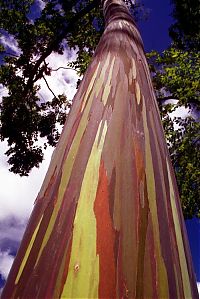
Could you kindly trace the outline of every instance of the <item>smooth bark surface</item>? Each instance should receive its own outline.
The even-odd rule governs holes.
[[[58,145],[53,155],[51,163],[44,182],[35,204],[33,212],[3,293],[1,299],[22,298],[121,298],[169,298],[174,299],[198,298],[196,284],[174,175],[168,153],[161,123],[140,36],[137,29],[122,0],[108,0],[103,2],[107,26],[93,58],[78,91]]]

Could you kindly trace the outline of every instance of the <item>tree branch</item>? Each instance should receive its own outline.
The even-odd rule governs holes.
[[[156,98],[158,102],[159,101],[160,102],[168,100],[178,100],[176,99],[171,95],[172,96],[168,96]]]
[[[56,69],[51,69],[51,71],[57,71],[61,69],[72,70],[77,71],[75,69],[68,67],[59,67]]]
[[[34,78],[40,66],[44,61],[52,52],[57,45],[62,41],[68,32],[74,28],[74,24],[78,21],[76,20],[79,19],[83,17],[84,15],[88,13],[93,9],[99,4],[99,0],[95,0],[79,12],[74,15],[70,21],[66,26],[62,26],[64,27],[60,34],[48,47],[44,53],[43,51],[43,53],[37,61],[33,69],[32,73],[28,79],[26,87],[24,91],[25,95],[28,91],[28,90],[32,88],[34,82],[35,82]]]
[[[48,88],[55,98],[57,98],[57,97],[52,90],[49,85],[45,77],[43,76],[45,75],[42,76]]]

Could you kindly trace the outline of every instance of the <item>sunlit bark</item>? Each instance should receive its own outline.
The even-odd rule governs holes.
[[[189,249],[174,176],[165,141],[155,98],[140,36],[137,29],[122,0],[106,0],[104,4],[106,28],[95,53],[94,58],[87,71],[73,102],[73,106],[54,154],[44,182],[39,194],[22,242],[1,299],[10,298],[125,298],[172,298],[198,298]]]

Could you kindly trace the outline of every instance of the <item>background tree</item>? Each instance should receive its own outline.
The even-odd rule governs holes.
[[[154,87],[159,105],[169,149],[177,180],[182,203],[182,207],[185,218],[191,218],[194,216],[200,217],[200,161],[199,157],[200,147],[200,61],[199,47],[200,43],[200,25],[199,21],[200,15],[200,2],[195,0],[190,1],[188,0],[181,1],[177,0],[173,0],[173,16],[176,22],[169,28],[169,33],[172,39],[172,45],[161,54],[153,50],[148,56]],[[188,116],[172,118],[169,113],[173,111],[178,107],[184,107],[189,109]],[[177,99],[176,103],[170,100]]]
[[[200,25],[199,21],[200,17],[200,4],[198,0],[172,0],[173,6],[173,16],[176,21],[175,22],[170,28],[170,32],[169,30],[170,35],[178,48],[184,49],[188,49],[192,50],[196,49],[198,51],[200,47]]]
[[[154,51],[148,55],[154,86],[157,96],[164,128],[172,161],[175,171],[182,203],[182,207],[185,218],[191,218],[194,216],[200,217],[200,166],[200,138],[200,126],[199,119],[200,99],[199,95],[200,79],[200,74],[199,70],[200,66],[200,57],[199,52],[179,49],[173,46],[160,54]],[[188,116],[178,117],[174,118],[169,114],[179,107],[184,107],[189,109]],[[173,102],[175,98],[177,101]]]
[[[35,2],[31,0],[25,1],[19,1],[1,1],[0,5],[1,7],[0,17],[1,21],[0,26],[3,34],[9,34],[13,36],[18,44],[20,52],[19,56],[2,51],[4,63],[1,68],[0,75],[0,81],[9,91],[9,95],[3,98],[1,105],[1,129],[0,127],[1,140],[7,139],[10,149],[5,153],[10,157],[8,162],[11,166],[11,171],[23,175],[27,175],[33,166],[38,166],[42,159],[43,155],[42,148],[36,144],[38,137],[47,137],[49,145],[55,145],[59,137],[59,133],[55,123],[63,124],[66,117],[67,108],[69,108],[70,104],[64,95],[57,96],[53,95],[53,101],[46,102],[38,96],[39,89],[38,80],[50,75],[52,71],[45,60],[52,52],[63,53],[63,38],[67,39],[69,47],[76,45],[76,40],[79,40],[79,45],[78,61],[84,54],[84,47],[87,47],[90,53],[89,40],[88,40],[93,27],[92,23],[87,27],[85,23],[96,15],[96,12],[90,16],[85,17],[88,12],[95,7],[98,1],[84,1],[84,6],[76,1],[68,1],[66,5],[59,1],[48,1],[38,17],[34,19],[30,16]],[[84,29],[79,29],[84,27],[87,38],[84,41],[82,33]],[[72,43],[72,35],[74,39]]]

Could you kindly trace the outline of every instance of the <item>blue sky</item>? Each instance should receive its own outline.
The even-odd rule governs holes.
[[[142,2],[148,11],[148,20],[138,22],[139,28],[142,35],[143,41],[144,41],[145,51],[150,52],[148,51],[155,50],[161,52],[167,48],[170,44],[170,39],[168,33],[168,27],[172,24],[173,20],[171,16],[172,9],[171,0],[165,0],[161,1],[157,0],[143,0]]]
[[[6,164],[6,158],[2,156],[0,163],[0,179],[4,187],[0,192],[0,279],[0,289],[4,282],[15,255],[25,228],[27,220],[32,209],[34,200],[40,187],[47,169],[52,150],[48,149],[45,155],[45,160],[40,169],[34,169],[29,178],[20,178],[8,172],[8,168]],[[141,32],[146,51],[157,50],[162,51],[170,45],[170,39],[168,35],[168,29],[173,20],[170,15],[172,11],[172,7],[169,0],[143,0],[143,2],[149,10],[149,15],[148,20],[139,22],[139,28]],[[186,222],[194,263],[197,280],[200,281],[200,221],[196,219]],[[78,77],[72,72],[64,71],[56,73],[53,78],[48,78],[49,84],[55,93],[62,93],[63,87],[66,91],[68,96],[72,98],[75,92],[75,83]],[[75,53],[72,53],[72,58],[66,50],[64,55],[60,56],[53,54],[48,61],[53,68],[65,65],[68,60],[75,57]],[[41,84],[41,96],[47,99],[51,96],[43,81]],[[13,51],[17,52],[17,46],[11,39],[4,42],[10,43],[10,47],[13,47]],[[0,143],[0,154],[7,149],[5,143]],[[42,5],[41,1],[37,0],[38,4]],[[11,191],[9,185],[13,187]]]
[[[200,281],[200,220],[196,218],[195,219],[186,221],[186,226],[188,234],[191,250],[195,272],[197,279],[197,281]]]

